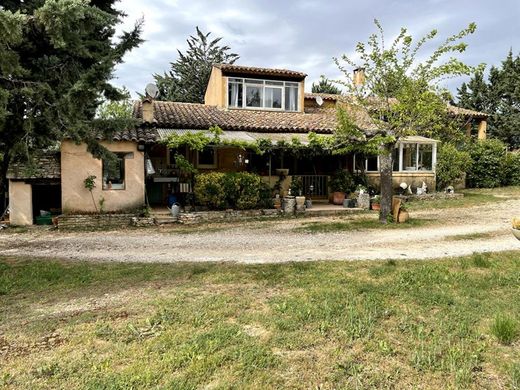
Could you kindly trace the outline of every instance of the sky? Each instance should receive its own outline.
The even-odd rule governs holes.
[[[222,43],[231,47],[232,51],[241,56],[236,64],[252,66],[282,68],[307,72],[306,90],[310,91],[311,86],[322,74],[333,80],[341,76],[332,58],[343,54],[352,55],[357,42],[366,40],[370,34],[376,31],[373,20],[378,19],[384,27],[387,42],[397,35],[401,27],[406,27],[413,37],[419,37],[436,28],[440,39],[458,32],[472,22],[477,24],[477,32],[465,40],[470,46],[459,58],[470,65],[487,64],[487,70],[492,65],[499,65],[512,47],[514,54],[520,53],[520,0],[377,0],[351,1],[330,0],[326,1],[306,0],[151,0],[122,0],[117,6],[127,14],[119,30],[130,29],[137,19],[144,17],[143,44],[126,55],[123,63],[116,68],[113,83],[118,86],[126,86],[134,97],[143,92],[147,83],[153,82],[153,74],[166,72],[178,57],[177,50],[185,51],[188,36],[194,34],[196,25],[204,32],[211,32],[213,37],[222,37]],[[455,92],[457,86],[466,79],[450,80],[445,86]]]

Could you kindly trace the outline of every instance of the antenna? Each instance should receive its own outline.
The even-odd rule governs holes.
[[[159,91],[158,87],[154,84],[152,83],[150,83],[146,85],[145,90],[147,97],[149,97],[153,99],[157,98],[159,95]]]
[[[316,103],[320,106],[322,106],[323,102],[323,98],[320,96],[316,96],[315,99]]]

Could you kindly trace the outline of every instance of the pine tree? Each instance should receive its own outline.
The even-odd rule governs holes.
[[[318,83],[313,83],[312,86],[312,92],[315,93],[338,94],[341,94],[341,90],[337,87],[328,79],[323,75],[321,75]]]
[[[179,57],[175,62],[171,63],[171,70],[163,75],[156,74],[153,76],[160,92],[159,99],[163,100],[185,102],[200,103],[204,103],[204,97],[206,89],[210,76],[213,64],[222,63],[227,63],[231,64],[240,58],[236,53],[229,53],[231,47],[218,45],[222,38],[210,39],[211,33],[204,33],[196,26],[196,36],[190,36],[187,40],[189,49],[184,53],[177,49]]]
[[[95,0],[91,1],[75,0],[8,0],[3,3],[0,13],[0,160],[4,157],[0,167],[0,192],[5,191],[5,176],[9,162],[14,159],[30,159],[34,152],[52,147],[67,137],[79,142],[86,142],[91,152],[98,157],[109,153],[97,143],[95,136],[101,132],[109,133],[127,125],[129,121],[95,119],[95,113],[103,98],[117,100],[124,97],[119,90],[110,84],[114,67],[121,62],[126,53],[140,44],[141,22],[137,23],[131,31],[123,33],[118,39],[114,39],[116,26],[125,15],[113,7],[117,0]]]

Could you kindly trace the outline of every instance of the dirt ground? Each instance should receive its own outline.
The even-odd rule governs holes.
[[[301,232],[297,229],[311,222],[328,223],[347,219],[334,217],[306,218],[205,225],[197,227],[167,227],[95,232],[73,232],[67,233],[45,229],[31,229],[27,232],[17,234],[0,232],[0,253],[10,256],[26,256],[64,258],[79,260],[131,262],[229,261],[244,263],[266,263],[296,261],[376,259],[425,259],[466,255],[475,252],[490,252],[520,249],[520,243],[510,233],[510,222],[512,217],[520,214],[520,200],[506,200],[472,207],[411,211],[412,217],[431,220],[425,226],[403,229],[369,229],[320,233]],[[368,218],[364,215],[347,218]],[[375,213],[371,213],[369,218],[376,218]]]

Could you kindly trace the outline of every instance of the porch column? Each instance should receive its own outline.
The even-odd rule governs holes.
[[[10,223],[13,225],[33,225],[33,215],[32,192],[32,185],[21,181],[16,181],[10,180],[9,185],[9,197],[10,219]]]
[[[403,170],[403,145],[401,142],[399,145],[399,171],[402,172]]]
[[[487,137],[487,133],[486,135],[487,129],[487,121],[488,120],[484,119],[480,121],[478,127],[478,139],[481,140],[485,140]]]
[[[437,156],[437,143],[434,143],[432,146],[432,169],[435,173],[436,168]]]

